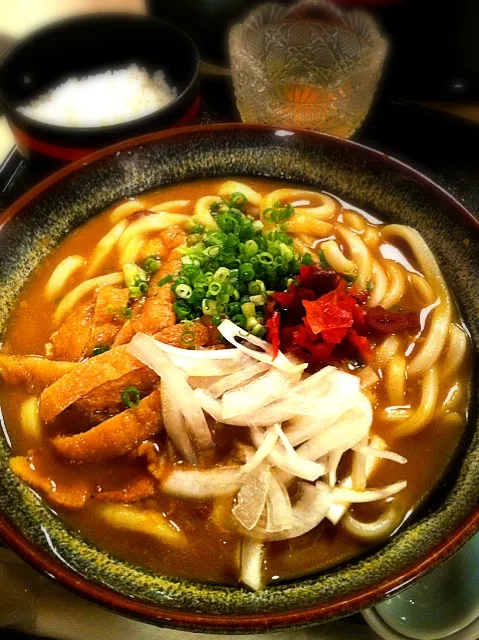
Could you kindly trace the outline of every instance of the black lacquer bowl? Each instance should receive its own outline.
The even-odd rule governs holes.
[[[379,214],[384,219],[414,226],[430,245],[463,310],[476,350],[479,342],[479,263],[477,247],[479,225],[472,215],[446,192],[416,171],[385,155],[352,142],[314,133],[277,130],[267,127],[235,124],[175,130],[151,135],[112,146],[66,168],[39,184],[11,207],[0,220],[0,288],[1,294],[0,327],[4,327],[17,294],[34,267],[67,233],[117,199],[171,183],[205,177],[243,175],[272,177],[299,182],[329,191]],[[9,447],[6,437],[0,440],[0,533],[10,546],[33,565],[80,594],[124,614],[161,625],[200,631],[247,632],[303,626],[351,614],[406,586],[445,559],[479,529],[479,429],[472,419],[454,465],[414,520],[382,547],[325,573],[276,585],[256,594],[240,588],[194,583],[166,578],[113,558],[72,533],[50,509],[8,470]]]
[[[200,108],[199,75],[200,62],[198,50],[192,39],[172,24],[151,17],[129,14],[109,13],[80,16],[58,21],[34,31],[10,50],[0,64],[0,102],[14,135],[19,150],[26,158],[58,165],[80,158],[105,146],[125,139],[174,126],[185,126],[194,122]],[[162,69],[169,85],[176,89],[177,95],[173,101],[147,115],[119,123],[102,126],[72,127],[41,122],[19,112],[18,107],[29,103],[71,77],[78,78],[127,67],[133,64],[144,67],[150,75]]]

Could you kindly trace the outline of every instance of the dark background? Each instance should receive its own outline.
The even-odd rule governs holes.
[[[479,98],[479,0],[336,0],[337,5],[346,9],[366,9],[373,14],[390,43],[390,52],[384,90],[392,95],[410,99],[471,100]],[[147,0],[147,7],[153,15],[167,19],[184,28],[197,43],[205,60],[221,64],[227,61],[226,35],[229,25],[239,20],[258,4],[257,0]],[[292,4],[291,0],[275,0],[283,4]]]

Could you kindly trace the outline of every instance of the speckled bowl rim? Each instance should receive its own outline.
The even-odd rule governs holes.
[[[170,608],[137,600],[89,580],[35,546],[2,514],[0,514],[0,535],[9,546],[32,566],[71,590],[99,604],[125,615],[158,625],[197,631],[232,633],[261,632],[272,629],[297,628],[351,614],[397,592],[419,578],[448,557],[468,540],[479,528],[479,505],[477,505],[455,529],[421,559],[374,585],[361,589],[354,593],[292,610],[243,614],[207,613]],[[179,138],[193,134],[205,134],[247,131],[251,133],[265,133],[300,136],[329,148],[349,148],[368,160],[383,163],[404,176],[411,178],[440,200],[446,203],[469,228],[479,234],[479,223],[461,203],[441,187],[412,167],[384,153],[352,141],[314,132],[258,125],[232,123],[174,129],[142,136],[110,146],[69,165],[42,181],[15,202],[0,218],[0,229],[26,206],[65,178],[86,166],[130,149],[172,138]],[[314,582],[314,578],[306,578],[279,587],[293,590],[301,585],[302,581]],[[221,587],[212,585],[210,589],[220,595]],[[190,585],[185,581],[176,581],[177,585]],[[434,513],[422,522],[434,517]]]

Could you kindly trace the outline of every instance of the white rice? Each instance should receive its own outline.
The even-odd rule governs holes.
[[[52,89],[30,103],[18,108],[21,113],[29,117],[42,122],[57,125],[73,127],[90,127],[112,125],[132,120],[149,114],[169,104],[177,95],[177,90],[169,86],[162,70],[156,71],[151,77],[143,67],[132,64],[126,68],[104,72],[79,78],[70,78],[58,86]]]

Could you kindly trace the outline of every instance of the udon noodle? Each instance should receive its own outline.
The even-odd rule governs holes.
[[[258,590],[270,582],[321,570],[351,557],[393,534],[429,493],[449,463],[467,421],[470,378],[470,341],[436,260],[421,235],[411,227],[383,222],[325,192],[259,180],[212,180],[170,187],[118,203],[69,236],[37,270],[21,295],[5,335],[0,360],[0,400],[13,446],[11,470],[45,498],[69,525],[110,553],[171,576],[242,584]],[[34,328],[29,321],[34,309],[37,319]]]

